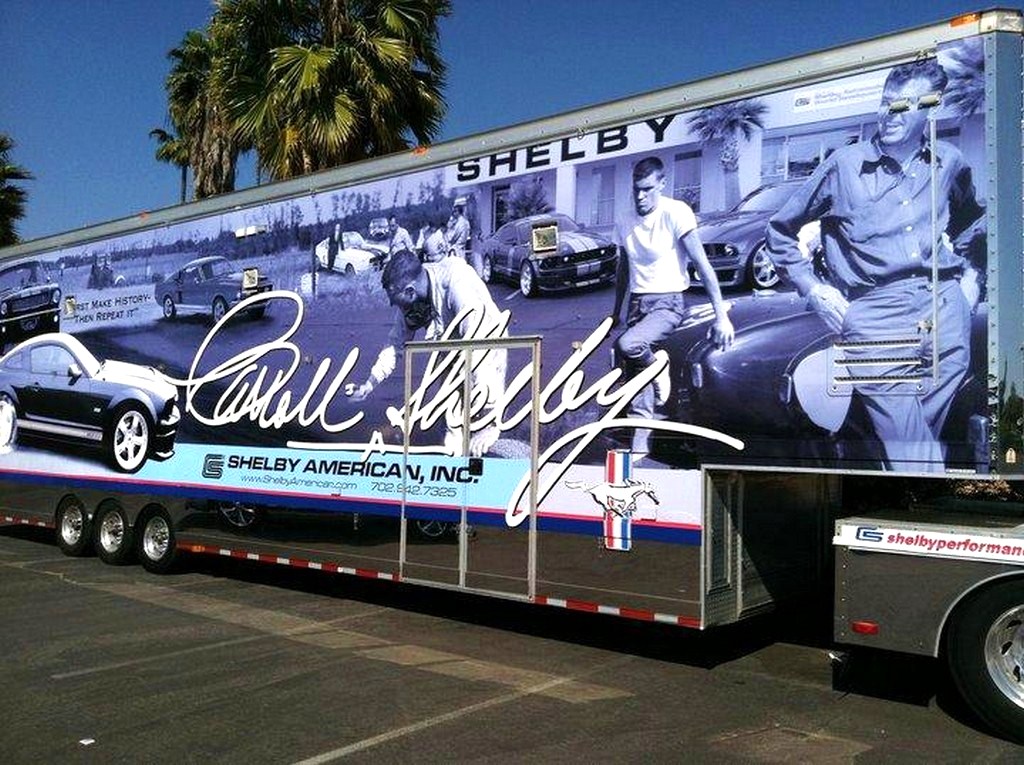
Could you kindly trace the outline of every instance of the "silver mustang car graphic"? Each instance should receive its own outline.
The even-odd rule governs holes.
[[[585,229],[566,215],[554,213],[524,217],[507,223],[481,243],[482,276],[487,283],[502,278],[516,281],[524,297],[533,297],[540,291],[553,291],[579,288],[614,281],[617,261],[616,245],[602,235]]]
[[[100,361],[74,336],[64,333],[48,333],[25,341],[0,358],[0,448],[10,450],[21,436],[34,436],[55,444],[82,444],[100,446],[112,468],[124,472],[137,472],[148,459],[163,460],[171,457],[180,414],[177,404],[177,390],[156,369],[114,360]]]
[[[252,295],[272,290],[273,286],[267,278],[260,276],[255,268],[241,269],[226,258],[219,256],[208,256],[191,261],[167,279],[156,284],[154,291],[155,300],[162,306],[164,319],[173,319],[180,313],[189,312],[210,314],[215,322],[220,321],[230,308]],[[266,301],[260,301],[247,312],[251,318],[262,317],[266,309]]]

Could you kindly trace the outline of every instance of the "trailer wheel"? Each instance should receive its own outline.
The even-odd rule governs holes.
[[[969,600],[952,617],[948,631],[947,656],[951,674],[960,693],[974,712],[999,733],[1014,741],[1024,742],[1024,580],[1013,580],[991,586]]]
[[[58,546],[65,555],[73,557],[79,557],[87,554],[92,548],[92,526],[86,509],[83,503],[76,497],[71,496],[64,499],[59,503],[55,515],[55,521]]]
[[[152,573],[163,574],[172,570],[176,564],[179,556],[176,546],[176,536],[169,514],[162,508],[157,508],[144,514],[138,526],[138,557],[143,567]]]
[[[124,565],[130,561],[133,550],[133,532],[124,510],[116,505],[108,505],[99,511],[96,518],[95,527],[95,548],[98,555],[105,563],[113,565]]]

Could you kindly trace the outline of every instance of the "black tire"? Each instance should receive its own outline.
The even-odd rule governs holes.
[[[254,308],[248,310],[248,314],[251,319],[256,320],[263,318],[266,312],[267,307],[266,303],[263,303]]]
[[[347,277],[354,277],[355,273],[355,269],[352,263],[347,263],[344,270],[344,275]]]
[[[173,524],[167,511],[162,508],[156,508],[145,513],[141,516],[137,525],[137,556],[143,567],[151,573],[164,574],[174,569],[180,558],[176,545],[176,535]]]
[[[211,313],[214,323],[218,323],[228,311],[228,305],[226,300],[222,296],[217,296],[213,301],[211,307]]]
[[[1015,579],[990,586],[973,596],[955,611],[948,626],[946,652],[951,675],[961,695],[971,709],[998,733],[1013,741],[1024,743],[1024,579]]]
[[[484,282],[489,284],[493,283],[494,277],[492,261],[490,257],[485,255],[482,260],[481,269],[481,277]]]
[[[133,531],[125,511],[117,505],[107,505],[98,512],[94,524],[94,544],[97,555],[107,564],[116,565],[123,565],[130,562],[134,553]]]
[[[77,497],[71,496],[65,498],[59,503],[55,515],[56,538],[59,549],[66,555],[72,557],[80,557],[88,554],[93,548],[92,522],[84,505]]]
[[[519,284],[520,291],[526,298],[531,298],[537,296],[537,284],[536,271],[532,263],[528,259],[521,265]]]
[[[152,423],[144,411],[138,405],[124,404],[116,410],[111,420],[109,432],[106,436],[107,457],[112,467],[120,472],[131,473],[137,472],[143,465],[148,457],[151,446],[151,437]]]
[[[163,317],[168,320],[174,319],[176,316],[176,306],[171,295],[165,295],[162,300]]]
[[[766,244],[762,243],[754,249],[747,262],[746,273],[748,287],[755,289],[771,289],[779,283],[780,278],[768,254]]]
[[[0,453],[4,453],[9,451],[13,448],[17,438],[18,425],[17,414],[17,410],[13,400],[6,394],[0,394]]]

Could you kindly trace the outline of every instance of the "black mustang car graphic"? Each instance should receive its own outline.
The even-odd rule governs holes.
[[[61,291],[58,285],[51,282],[45,265],[38,261],[27,261],[3,268],[0,272],[0,352],[9,345],[41,333],[60,331],[60,311],[59,306]]]
[[[153,368],[112,360],[100,361],[74,336],[64,333],[50,333],[25,341],[0,358],[0,448],[10,449],[20,436],[37,436],[51,442],[100,445],[112,467],[123,472],[137,472],[149,458],[161,460],[171,457],[180,415],[176,388]]]
[[[209,256],[191,261],[169,278],[155,285],[154,298],[162,307],[165,319],[172,319],[180,313],[189,312],[210,314],[214,322],[219,322],[231,307],[254,294],[270,291],[273,287],[268,279],[259,275],[256,269],[241,269],[222,256]],[[263,316],[267,305],[264,300],[248,310],[249,317],[256,318]]]
[[[482,276],[487,283],[500,278],[515,280],[524,296],[533,297],[540,291],[566,290],[615,281],[618,248],[604,236],[585,229],[566,215],[553,213],[529,216],[506,223],[481,244]]]

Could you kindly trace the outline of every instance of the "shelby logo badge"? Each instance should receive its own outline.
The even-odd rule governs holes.
[[[223,455],[219,454],[206,454],[202,470],[202,477],[209,479],[218,480],[223,477],[225,459]]]
[[[878,543],[882,541],[884,535],[874,526],[857,526],[855,534],[855,538],[860,541]]]

